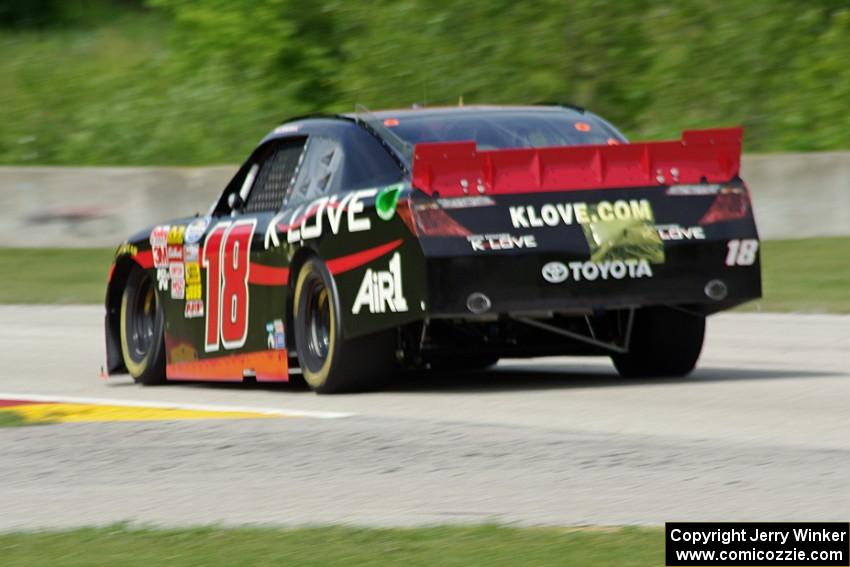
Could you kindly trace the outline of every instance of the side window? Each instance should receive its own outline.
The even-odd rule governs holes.
[[[338,193],[341,189],[341,167],[344,157],[341,145],[335,140],[328,137],[310,136],[306,149],[303,162],[297,173],[294,185],[286,198],[286,205],[289,206],[313,200],[332,193]]]
[[[243,212],[250,213],[279,210],[287,194],[293,185],[294,180],[303,156],[305,138],[287,140],[274,144],[257,169],[252,167],[246,179],[246,184],[250,183],[252,172],[255,177],[246,199]]]

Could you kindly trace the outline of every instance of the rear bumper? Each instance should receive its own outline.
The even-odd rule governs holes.
[[[490,301],[489,315],[525,312],[582,312],[655,305],[680,305],[709,314],[761,297],[761,281],[759,260],[748,266],[725,266],[726,246],[724,242],[690,243],[667,248],[665,264],[648,264],[650,269],[625,271],[608,265],[583,269],[586,259],[556,254],[466,256],[428,259],[429,315],[436,317],[467,317],[474,315],[467,306],[468,297],[474,293],[485,294]],[[569,273],[566,280],[559,283],[551,283],[542,276],[543,266],[550,262],[558,262],[566,266]],[[706,292],[707,284],[719,281],[725,286],[726,294],[722,299],[712,299]]]

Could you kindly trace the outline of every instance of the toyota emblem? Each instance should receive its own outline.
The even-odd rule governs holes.
[[[551,283],[560,283],[565,281],[568,277],[568,270],[566,265],[561,262],[553,261],[555,262],[550,262],[544,265],[542,269],[542,275],[545,280]]]

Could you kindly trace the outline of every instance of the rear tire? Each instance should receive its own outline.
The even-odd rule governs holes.
[[[640,308],[635,314],[631,338],[630,353],[612,355],[613,363],[621,376],[638,378],[653,377],[673,377],[686,375],[694,369],[702,349],[705,327],[705,317],[665,307]]]
[[[341,327],[341,310],[337,291],[333,277],[323,262],[317,258],[311,258],[305,262],[298,275],[295,287],[293,313],[296,347],[302,376],[312,390],[323,394],[372,390],[382,386],[389,378],[393,372],[396,335],[394,330],[387,331],[353,339],[344,339]]]
[[[128,371],[137,383],[148,385],[162,384],[166,382],[164,335],[164,315],[157,296],[156,285],[147,273],[140,268],[134,266],[128,276],[122,297],[120,316],[120,338],[123,360]]]

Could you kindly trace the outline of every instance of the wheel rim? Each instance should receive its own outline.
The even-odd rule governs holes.
[[[150,278],[144,278],[140,283],[130,309],[130,315],[128,339],[130,349],[135,359],[139,360],[145,357],[150,350],[153,343],[154,337],[157,308],[157,301],[155,292]]]
[[[312,358],[321,366],[327,358],[329,352],[331,331],[331,310],[329,292],[319,277],[312,277],[307,283],[308,287],[307,294],[308,299],[306,312],[307,332],[307,348]]]

